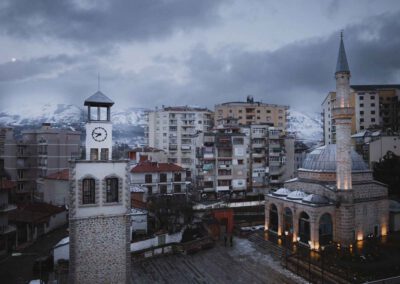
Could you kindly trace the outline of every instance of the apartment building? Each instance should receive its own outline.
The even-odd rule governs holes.
[[[80,132],[55,128],[51,127],[50,123],[44,123],[40,129],[25,130],[21,132],[22,137],[20,140],[14,139],[13,129],[2,129],[3,154],[5,170],[10,174],[12,181],[16,182],[17,186],[15,194],[16,202],[29,201],[33,200],[38,180],[47,176],[47,175],[61,171],[69,167],[68,160],[80,157]]]
[[[169,163],[177,164],[190,172],[195,172],[195,150],[197,143],[202,140],[202,133],[209,131],[212,126],[212,119],[213,113],[209,110],[205,108],[183,106],[181,107],[163,107],[147,113],[147,125],[145,128],[145,138],[148,146],[164,150],[167,154]]]
[[[145,189],[144,196],[144,200],[153,195],[178,194],[187,194],[187,190],[190,183],[186,178],[186,170],[180,166],[170,163],[161,163],[148,161],[144,161],[134,165],[130,171],[130,183],[132,187],[139,187]]]
[[[15,243],[15,239],[16,227],[10,224],[9,223],[8,213],[12,210],[16,209],[16,205],[10,204],[10,195],[11,191],[15,188],[15,183],[11,181],[9,175],[5,172],[4,167],[4,161],[0,158],[0,256],[5,254],[10,251],[12,247]]]
[[[353,107],[355,111],[351,121],[351,134],[357,133],[365,129],[378,127],[384,129],[390,129],[393,131],[398,131],[400,126],[400,85],[352,85],[349,102],[350,102],[350,107]],[[325,144],[332,144],[336,143],[336,133],[335,122],[332,116],[332,107],[336,100],[336,92],[330,92],[324,100],[322,104],[323,112],[322,114],[324,123],[324,138]]]
[[[239,125],[260,124],[265,123],[270,124],[275,127],[279,127],[286,130],[287,121],[287,117],[289,114],[289,106],[282,105],[270,104],[254,101],[253,96],[248,96],[246,101],[228,102],[220,104],[215,105],[215,112],[214,121],[216,125],[219,120],[225,118],[230,117],[234,118],[238,120]]]
[[[197,176],[198,186],[202,193],[218,197],[227,194],[243,194],[247,189],[247,176],[248,170],[247,151],[249,141],[245,134],[240,132],[240,128],[237,124],[235,119],[231,120],[228,118],[223,121],[219,121],[217,126],[213,132],[209,132],[204,134],[203,146],[197,148],[199,175]]]

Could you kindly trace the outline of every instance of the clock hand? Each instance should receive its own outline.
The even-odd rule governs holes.
[[[95,137],[101,136],[103,134],[99,133],[95,133]]]

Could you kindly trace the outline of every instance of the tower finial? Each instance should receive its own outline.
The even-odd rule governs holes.
[[[98,71],[98,91],[100,91],[100,76]]]
[[[343,37],[343,30],[341,30],[340,37],[339,53],[338,56],[336,68],[336,72],[335,73],[341,72],[345,72],[349,73],[350,72],[347,59],[345,50],[344,46]]]

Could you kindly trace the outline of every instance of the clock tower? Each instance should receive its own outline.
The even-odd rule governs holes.
[[[84,105],[87,106],[86,140],[86,160],[111,160],[112,156],[112,127],[110,111],[111,107],[114,103],[113,101],[101,92],[97,90],[97,92],[85,100]]]

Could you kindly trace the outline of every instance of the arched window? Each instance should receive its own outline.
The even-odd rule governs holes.
[[[276,205],[272,204],[271,204],[270,208],[269,217],[269,229],[274,232],[277,232],[278,230],[278,211]]]
[[[286,231],[290,234],[294,233],[293,232],[293,215],[291,209],[287,207],[285,207],[284,212],[284,231]]]
[[[119,189],[118,182],[118,178],[107,178],[106,181],[106,201],[107,203],[114,202],[118,202],[118,195]]]
[[[91,178],[87,178],[82,180],[82,204],[95,204],[95,180]]]
[[[322,215],[319,222],[319,239],[320,245],[326,245],[332,242],[333,236],[333,227],[331,215],[328,213],[326,213]]]
[[[308,214],[304,212],[303,211],[300,215],[299,220],[299,233],[300,241],[303,243],[308,244],[308,242],[310,239],[310,218]]]

